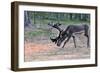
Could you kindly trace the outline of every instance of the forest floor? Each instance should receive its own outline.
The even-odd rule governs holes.
[[[72,37],[69,41],[70,42],[67,42],[64,48],[63,48],[56,46],[56,44],[52,42],[51,41],[50,39],[42,36],[34,37],[34,39],[33,39],[34,41],[25,41],[24,48],[25,46],[24,50],[25,48],[25,62],[37,61],[41,61],[54,60],[61,60],[76,59],[83,59],[90,58],[90,48],[87,48],[87,38],[83,35],[85,34],[80,34],[76,35],[76,43],[77,47],[75,49]],[[35,38],[37,40],[34,40]]]

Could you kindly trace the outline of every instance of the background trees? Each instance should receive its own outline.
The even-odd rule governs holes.
[[[40,27],[42,23],[42,26],[44,24],[48,24],[50,22],[59,22],[63,24],[67,24],[73,22],[75,23],[76,21],[76,23],[81,22],[90,22],[90,14],[75,13],[64,13],[50,12],[46,12],[32,11],[24,11],[24,25],[25,27],[28,26]]]

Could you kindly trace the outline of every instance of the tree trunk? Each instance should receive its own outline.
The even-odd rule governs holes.
[[[33,25],[32,24],[31,19],[29,14],[31,13],[27,11],[25,11],[24,14],[24,25],[25,27]]]

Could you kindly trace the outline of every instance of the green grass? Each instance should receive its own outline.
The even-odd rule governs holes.
[[[76,25],[82,23],[88,23],[89,25],[89,22],[81,21],[76,21],[78,20],[74,21],[69,20],[67,21],[63,21],[59,22],[62,23],[64,25],[71,25],[72,24]]]
[[[37,29],[36,31],[32,31],[26,32],[25,33],[26,36],[30,36],[31,37],[44,35],[45,36],[49,36],[50,34],[50,32],[48,31],[46,31],[42,29]]]
[[[25,37],[31,38],[32,37],[40,36],[44,36],[51,37],[49,36],[54,37],[55,37],[55,33],[54,35],[51,31],[46,30],[47,28],[47,24],[50,22],[57,23],[58,21],[56,21],[52,20],[54,21],[48,20],[37,20],[36,22],[37,26],[39,23],[40,27],[41,28],[37,28],[35,31],[34,29],[30,31],[25,31],[25,35],[24,33]],[[67,20],[62,20],[64,21],[59,21],[60,24],[61,23],[63,25],[68,25],[73,24],[77,25],[75,24],[85,23],[89,23],[87,24],[91,23],[88,21],[84,21],[72,20],[74,21],[69,20],[65,21]],[[34,24],[33,23],[33,25],[34,25]],[[46,25],[46,26],[45,27],[45,25]]]
[[[64,21],[60,20],[59,23],[62,23],[64,25],[76,24],[83,23],[91,23],[89,21],[85,21],[73,20],[62,20]],[[44,19],[46,20],[36,20],[36,24],[44,24],[42,25],[47,24],[50,22],[57,23],[59,21],[54,20],[50,20]],[[34,22],[34,21],[33,20],[33,22]]]

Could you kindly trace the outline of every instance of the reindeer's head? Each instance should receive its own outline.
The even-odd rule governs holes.
[[[53,24],[55,23],[48,23],[48,25],[58,30],[59,32],[59,36],[61,32],[64,31],[58,26],[62,26],[61,25],[60,23]],[[54,39],[50,37],[51,41],[57,43],[57,42],[59,38],[60,37],[58,36]]]
[[[59,34],[59,39],[57,41],[57,46],[60,46],[63,41],[65,40],[68,35],[66,31],[64,31]]]
[[[50,24],[52,23],[47,24],[52,27],[57,29],[59,31],[59,35],[54,39],[50,38],[52,42],[54,42],[58,45],[56,46],[60,46],[63,41],[65,40],[68,35],[66,31],[65,29],[65,31],[63,30],[58,26],[62,25],[60,23],[52,24],[54,23]]]
[[[59,26],[62,24],[58,23],[54,23],[56,24],[51,23],[47,24],[52,27],[57,29],[59,31],[59,35],[54,39],[53,40],[50,36],[51,41],[56,43],[58,47],[59,46],[60,46],[63,41],[65,40],[68,35],[67,31],[66,30],[62,30]]]
[[[52,23],[48,23],[48,25],[52,27],[57,29],[59,31],[59,35],[54,39],[50,38],[52,42],[54,42],[58,45],[56,46],[60,46],[62,42],[66,39],[67,35],[66,31],[63,31],[59,26],[62,24],[58,23],[54,24]]]

